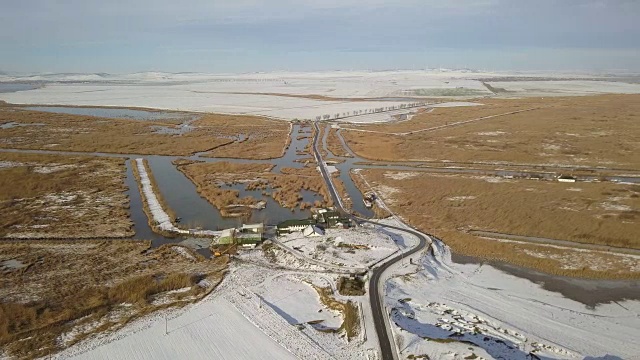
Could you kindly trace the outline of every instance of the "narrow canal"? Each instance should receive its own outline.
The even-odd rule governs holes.
[[[161,193],[168,205],[186,225],[213,230],[237,226],[244,222],[261,221],[271,225],[292,218],[304,218],[310,215],[308,210],[294,210],[283,208],[270,197],[262,195],[262,191],[247,191],[241,183],[227,186],[239,191],[241,196],[250,196],[267,201],[266,209],[253,211],[248,219],[222,217],[219,211],[197,193],[195,185],[171,163],[180,157],[134,154],[90,153],[40,150],[0,149],[0,152],[15,152],[98,156],[134,159],[139,157],[146,158]],[[491,262],[489,264],[505,272],[541,285],[545,289],[555,292],[591,307],[604,303],[640,299],[640,280],[588,280],[549,275],[505,263]],[[498,176],[517,176],[526,174],[520,171],[490,171],[478,169],[464,169],[415,167],[420,163],[376,163],[357,157],[347,145],[338,130],[338,136],[344,147],[354,157],[348,158],[333,156],[343,161],[336,165],[347,192],[352,201],[354,210],[368,217],[374,216],[372,211],[364,206],[362,195],[349,176],[352,169],[375,169],[486,174],[493,173]],[[279,173],[283,167],[302,168],[306,160],[313,161],[311,155],[302,153],[311,139],[307,130],[296,124],[292,128],[290,145],[282,157],[270,160],[251,160],[228,158],[210,158],[201,153],[188,157],[188,159],[206,162],[262,163],[275,165],[273,171]],[[127,194],[130,200],[130,213],[137,239],[151,240],[154,246],[170,243],[181,243],[198,244],[198,240],[190,238],[167,238],[152,232],[143,209],[142,201],[130,162],[127,160],[126,175]],[[51,107],[47,109],[34,106],[34,110],[147,120],[158,119],[176,119],[177,113],[111,108]],[[452,258],[453,262],[483,264],[482,260],[454,254]],[[611,177],[610,181],[640,183],[640,177]],[[318,194],[304,190],[301,194],[305,202],[318,199]],[[206,256],[212,255],[206,247],[196,251]],[[326,151],[326,135],[322,140]],[[178,119],[188,119],[179,114]],[[22,87],[9,89],[19,91]]]

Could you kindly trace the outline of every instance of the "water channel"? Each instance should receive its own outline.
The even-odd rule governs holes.
[[[503,272],[520,278],[528,280],[539,285],[544,289],[553,292],[559,293],[565,297],[583,304],[588,308],[592,309],[601,304],[624,301],[625,300],[640,300],[640,280],[602,280],[584,279],[547,274],[506,263],[497,261],[486,261],[478,258],[452,253],[452,262],[460,264],[473,264],[478,265],[487,264],[494,267]]]
[[[266,209],[253,211],[248,219],[222,217],[217,209],[197,193],[195,185],[171,163],[181,157],[131,154],[94,153],[36,150],[0,149],[0,152],[17,152],[118,157],[132,159],[140,157],[147,159],[161,193],[168,205],[185,224],[212,230],[237,226],[244,222],[262,221],[268,224],[274,224],[290,218],[304,218],[309,216],[309,210],[292,210],[283,208],[269,196],[263,196],[261,190],[250,191],[245,189],[243,184],[228,185],[228,187],[239,191],[241,196],[250,196],[267,201]],[[549,275],[503,263],[492,262],[491,265],[507,273],[542,285],[545,289],[560,293],[564,296],[592,307],[602,303],[627,299],[640,299],[640,281],[585,280]],[[352,202],[354,210],[368,217],[374,216],[372,211],[364,206],[362,195],[349,176],[351,170],[376,168],[392,170],[454,172],[487,174],[486,170],[417,168],[415,163],[400,163],[356,164],[367,161],[356,156],[343,141],[342,136],[338,136],[346,150],[354,156],[350,158],[335,157],[343,161],[335,166],[340,170],[340,177]],[[291,142],[283,157],[270,160],[253,160],[205,157],[202,153],[195,154],[188,159],[206,162],[228,161],[238,163],[261,163],[274,165],[273,172],[278,173],[285,167],[302,168],[305,161],[312,161],[310,155],[301,153],[310,140],[308,131],[295,123],[290,136]],[[143,210],[142,201],[135,178],[132,173],[131,164],[127,162],[126,176],[127,194],[130,200],[130,212],[135,231],[135,238],[150,240],[155,247],[166,243],[193,242],[194,239],[177,238],[167,238],[153,232],[148,224],[148,220]],[[454,254],[451,259],[459,263],[483,263],[482,260]],[[117,109],[126,118],[137,116],[141,110]],[[318,198],[318,194],[302,191],[303,200],[312,202]],[[203,248],[196,251],[206,256],[210,256],[210,250]],[[65,112],[80,108],[61,107],[57,110]],[[100,108],[105,110],[109,116],[113,116],[110,108]],[[632,177],[626,181],[638,183],[638,178]],[[99,108],[85,108],[94,110]],[[95,116],[93,111],[90,115]]]

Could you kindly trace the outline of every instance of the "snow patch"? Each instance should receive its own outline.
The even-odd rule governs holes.
[[[461,358],[461,351],[473,351],[476,355],[488,358],[525,359],[531,353],[541,358],[558,359],[581,359],[588,357],[616,356],[620,358],[632,358],[640,352],[640,346],[634,338],[640,330],[640,323],[635,316],[640,308],[640,301],[625,301],[588,308],[559,294],[545,290],[538,284],[502,272],[488,265],[468,264],[456,264],[451,261],[450,248],[438,241],[433,241],[433,256],[425,255],[419,265],[395,266],[392,271],[395,276],[385,282],[387,293],[386,301],[389,308],[394,310],[391,316],[395,323],[393,330],[403,359],[410,354],[426,354],[433,358],[445,358],[457,352],[452,358]],[[473,350],[468,350],[468,344],[456,345],[458,340],[471,341]],[[424,338],[440,339],[447,342],[428,341]]]
[[[452,197],[448,197],[447,200],[450,201],[458,201],[471,200],[476,199],[476,196],[456,196]]]
[[[396,180],[403,180],[413,178],[419,175],[419,173],[415,172],[385,172],[384,175],[385,177],[390,178]]]
[[[484,136],[499,136],[505,134],[506,134],[506,132],[500,131],[488,131],[486,132],[478,132],[477,135]]]
[[[599,206],[605,210],[610,211],[631,211],[633,207],[626,205],[620,204],[616,204],[605,202],[607,203],[601,203]]]

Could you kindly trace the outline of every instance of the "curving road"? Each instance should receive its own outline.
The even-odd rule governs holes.
[[[396,263],[403,260],[405,256],[409,256],[426,249],[430,242],[428,237],[417,231],[410,229],[383,224],[373,221],[355,216],[346,211],[343,207],[340,197],[332,183],[331,178],[322,159],[321,153],[318,149],[318,141],[320,130],[318,122],[314,122],[315,129],[315,133],[313,141],[313,151],[315,159],[319,166],[323,178],[326,183],[333,201],[337,209],[344,214],[348,214],[352,219],[358,223],[371,223],[386,228],[408,233],[415,236],[419,239],[419,244],[410,250],[391,258],[379,266],[372,270],[369,286],[369,294],[373,318],[377,335],[379,340],[382,359],[397,359],[397,354],[394,345],[390,336],[392,336],[391,330],[387,325],[384,303],[384,284],[381,284],[382,275],[387,269]]]

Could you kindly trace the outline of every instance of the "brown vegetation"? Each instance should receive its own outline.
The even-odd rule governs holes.
[[[327,138],[327,146],[330,152],[336,156],[343,157],[353,157],[343,146],[337,134],[338,129],[331,128]]]
[[[218,157],[252,159],[271,159],[283,156],[289,144],[289,134],[292,125],[287,122],[252,116],[207,114],[192,124],[200,129],[214,130],[217,136],[231,138],[235,141],[214,148],[202,156],[209,157]]]
[[[129,202],[125,192],[125,164],[123,159],[39,154],[9,153],[0,153],[0,236],[11,238],[105,238],[127,237],[133,235],[132,224],[128,215]]]
[[[367,194],[365,193],[375,190],[367,184],[361,173],[352,171],[350,173],[350,177],[356,187],[361,190],[362,194]],[[376,219],[383,219],[392,215],[387,210],[382,208],[376,200],[371,208]]]
[[[232,204],[255,205],[258,200],[252,197],[240,198],[238,190],[221,189],[221,185],[241,182],[246,184],[245,188],[251,190],[262,189],[282,206],[289,208],[296,208],[304,204],[300,193],[301,190],[309,190],[320,194],[324,200],[324,205],[331,205],[331,199],[323,180],[317,171],[311,167],[306,167],[301,169],[287,168],[281,169],[281,174],[271,173],[272,165],[256,164],[244,164],[224,162],[208,163],[192,163],[179,164],[178,169],[182,172],[196,185],[198,193],[219,209],[223,210],[228,206]]]
[[[313,158],[313,139],[316,133],[316,127],[311,125],[310,123],[302,123],[301,125],[300,132],[304,132],[309,131],[310,133],[310,139],[305,147],[302,151],[298,150],[297,155],[308,155]],[[321,132],[318,136],[318,139],[321,140],[322,138],[322,129]],[[321,151],[324,149],[320,149]],[[326,154],[326,152],[323,153]]]
[[[318,287],[314,285],[314,289],[318,292],[321,302],[329,309],[340,312],[342,314],[343,322],[337,331],[339,332],[344,330],[348,341],[357,336],[360,330],[360,323],[357,306],[351,301],[343,302],[336,300],[333,294],[333,290],[329,287]]]
[[[221,189],[221,185],[247,179],[256,179],[262,174],[267,173],[272,169],[273,165],[255,164],[245,164],[225,162],[208,163],[196,162],[173,162],[177,165],[177,169],[187,176],[196,186],[198,193],[213,205],[220,210],[223,216],[232,215],[226,211],[227,206],[234,204],[249,205],[255,205],[258,200],[252,197],[240,198],[239,191],[231,189]]]
[[[327,129],[329,129],[331,125],[326,125],[328,126],[319,126],[320,131],[318,135],[319,144],[323,144],[324,140],[325,134],[327,134]],[[325,159],[329,157],[329,155],[325,146],[319,146],[319,151],[321,156]],[[313,142],[313,137],[311,137],[309,141],[310,144],[314,143]],[[315,131],[315,125],[314,127],[314,133]]]
[[[19,107],[5,106],[0,108],[0,124],[14,122],[24,125],[4,129],[0,129],[0,148],[35,149],[87,152],[101,152],[131,154],[188,155],[211,150],[209,156],[234,157],[256,159],[267,159],[281,156],[289,123],[259,117],[208,114],[191,123],[193,130],[179,134],[163,134],[155,132],[159,126],[177,130],[179,126],[172,121],[146,121],[123,119],[108,119],[88,116],[51,113],[25,110]]]
[[[0,245],[0,264],[8,260],[15,260],[25,265],[20,268],[0,267],[3,275],[0,279],[0,345],[7,355],[22,359],[41,357],[58,351],[95,333],[119,328],[131,320],[158,309],[184,304],[197,300],[213,289],[221,280],[226,264],[226,259],[206,260],[193,252],[191,257],[183,256],[169,245],[149,250],[150,242],[123,240],[119,241],[90,240],[82,242],[56,241],[3,242]],[[165,292],[177,289],[187,290],[172,294]],[[206,279],[208,284],[202,283],[200,279]]]
[[[298,202],[302,200],[299,192],[302,190],[308,190],[319,194],[323,199],[321,206],[334,206],[325,183],[319,172],[315,169],[315,164],[298,169],[294,168],[281,168],[281,174],[271,174],[268,178],[271,188],[275,190],[272,194],[275,200],[279,202],[283,207],[294,208]]]
[[[353,204],[351,197],[349,195],[343,182],[339,177],[340,173],[335,171],[332,175],[332,181],[335,188],[342,201],[345,210],[349,211],[352,208]]]
[[[640,220],[640,187],[636,185],[627,185],[608,183],[564,183],[528,180],[511,180],[475,176],[431,174],[420,172],[396,172],[381,170],[362,170],[363,175],[394,213],[398,214],[410,224],[442,239],[456,251],[462,254],[507,261],[553,273],[590,277],[639,277],[637,260],[621,255],[611,254],[603,255],[600,262],[573,262],[581,252],[503,241],[490,240],[467,234],[467,230],[475,229],[503,233],[640,249],[637,227]],[[554,256],[543,257],[539,254],[553,252]],[[362,182],[355,182],[364,191]],[[586,251],[582,256],[593,256]],[[577,263],[582,265],[575,269]]]
[[[501,116],[435,130],[402,135],[343,130],[342,134],[352,150],[362,157],[375,160],[394,161],[417,160],[421,161],[490,162],[582,165],[640,169],[640,144],[637,140],[640,135],[640,95],[601,95],[588,97],[507,99],[482,99],[483,106],[451,108],[437,108],[433,111],[420,114],[408,121],[379,125],[357,126],[358,129],[395,133],[414,131],[476,118],[532,108],[536,110]]]
[[[365,290],[365,284],[363,280],[357,277],[340,277],[338,281],[337,287],[338,291],[341,295],[350,296],[360,296],[365,295],[366,291]]]
[[[214,131],[195,130],[182,135],[155,134],[154,126],[176,126],[161,122],[132,120],[122,119],[106,119],[87,116],[50,113],[22,110],[11,108],[0,108],[0,123],[16,122],[33,126],[20,126],[7,129],[0,129],[1,138],[0,147],[7,148],[56,150],[63,151],[96,152],[178,155],[186,155],[199,151],[203,151],[230,142],[230,139],[216,138]],[[45,124],[38,127],[34,124]]]

